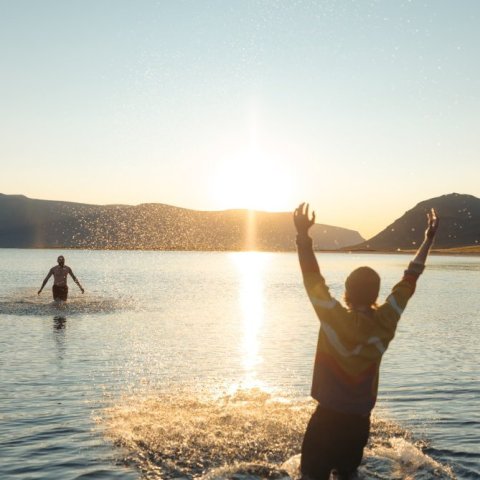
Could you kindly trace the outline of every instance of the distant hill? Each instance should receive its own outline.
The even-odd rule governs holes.
[[[251,212],[247,210],[199,211],[180,208],[162,204],[144,204],[136,206],[120,205],[101,206],[67,202],[30,199],[22,195],[0,195],[0,247],[33,248],[58,248],[138,249],[181,250],[238,250],[253,249],[269,251],[286,251],[295,249],[295,233],[291,213]],[[327,225],[315,224],[311,230],[315,249],[336,249],[364,241],[357,231]]]
[[[426,212],[432,208],[436,209],[440,218],[440,225],[435,241],[434,248],[445,249],[480,245],[480,199],[471,195],[453,193],[423,201],[410,210],[374,237],[351,248],[353,250],[407,250],[417,248],[423,240],[426,226]]]

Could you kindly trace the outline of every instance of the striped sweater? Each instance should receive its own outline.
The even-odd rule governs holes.
[[[415,289],[416,280],[425,266],[411,262],[402,280],[394,286],[391,293],[382,305],[368,313],[364,313],[347,309],[331,296],[318,266],[312,247],[312,239],[298,236],[297,241],[299,258],[305,287],[311,302],[321,323],[316,352],[311,395],[324,407],[341,412],[362,415],[368,415],[375,405],[378,390],[379,370],[381,359],[394,335],[400,317]]]

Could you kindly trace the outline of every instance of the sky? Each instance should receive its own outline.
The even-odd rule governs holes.
[[[316,210],[317,222],[355,229],[368,239],[422,200],[454,192],[480,196],[480,61],[480,2],[473,0],[376,1],[186,0],[157,1],[91,0],[0,0],[0,192],[38,198],[102,204],[135,204],[155,202],[202,210],[241,208],[289,211],[305,200]]]

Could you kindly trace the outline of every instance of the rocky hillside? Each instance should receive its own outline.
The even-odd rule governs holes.
[[[471,195],[454,193],[422,201],[374,237],[351,248],[353,249],[366,250],[402,250],[415,249],[422,242],[426,225],[426,212],[432,208],[435,208],[440,218],[440,224],[434,247],[441,249],[480,245],[480,199]]]
[[[136,206],[118,205],[104,206],[30,199],[21,195],[0,195],[0,247],[35,248],[51,248],[55,247],[78,248],[121,249],[200,250],[235,250],[254,249],[272,251],[294,250],[295,233],[291,213],[250,212],[245,210],[211,211],[199,211],[179,208],[162,204],[144,204]],[[338,227],[316,224],[311,231],[316,249],[336,249],[364,241],[358,232]]]

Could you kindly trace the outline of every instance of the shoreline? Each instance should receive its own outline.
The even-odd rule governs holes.
[[[152,248],[114,248],[77,247],[57,246],[40,246],[36,247],[0,247],[0,249],[11,250],[62,250],[73,251],[77,250],[94,251],[136,251],[140,252],[144,251],[149,252],[204,252],[211,253],[215,252],[222,253],[252,252],[265,253],[291,253],[296,252],[296,249],[283,250],[279,249],[278,250],[260,249],[256,250],[246,249],[186,249]],[[342,248],[340,249],[314,249],[315,253],[371,254],[390,254],[411,255],[416,253],[417,249],[407,250],[382,250],[352,249]],[[429,254],[439,256],[446,256],[450,255],[461,256],[480,256],[480,246],[469,246],[443,249],[432,249]]]

